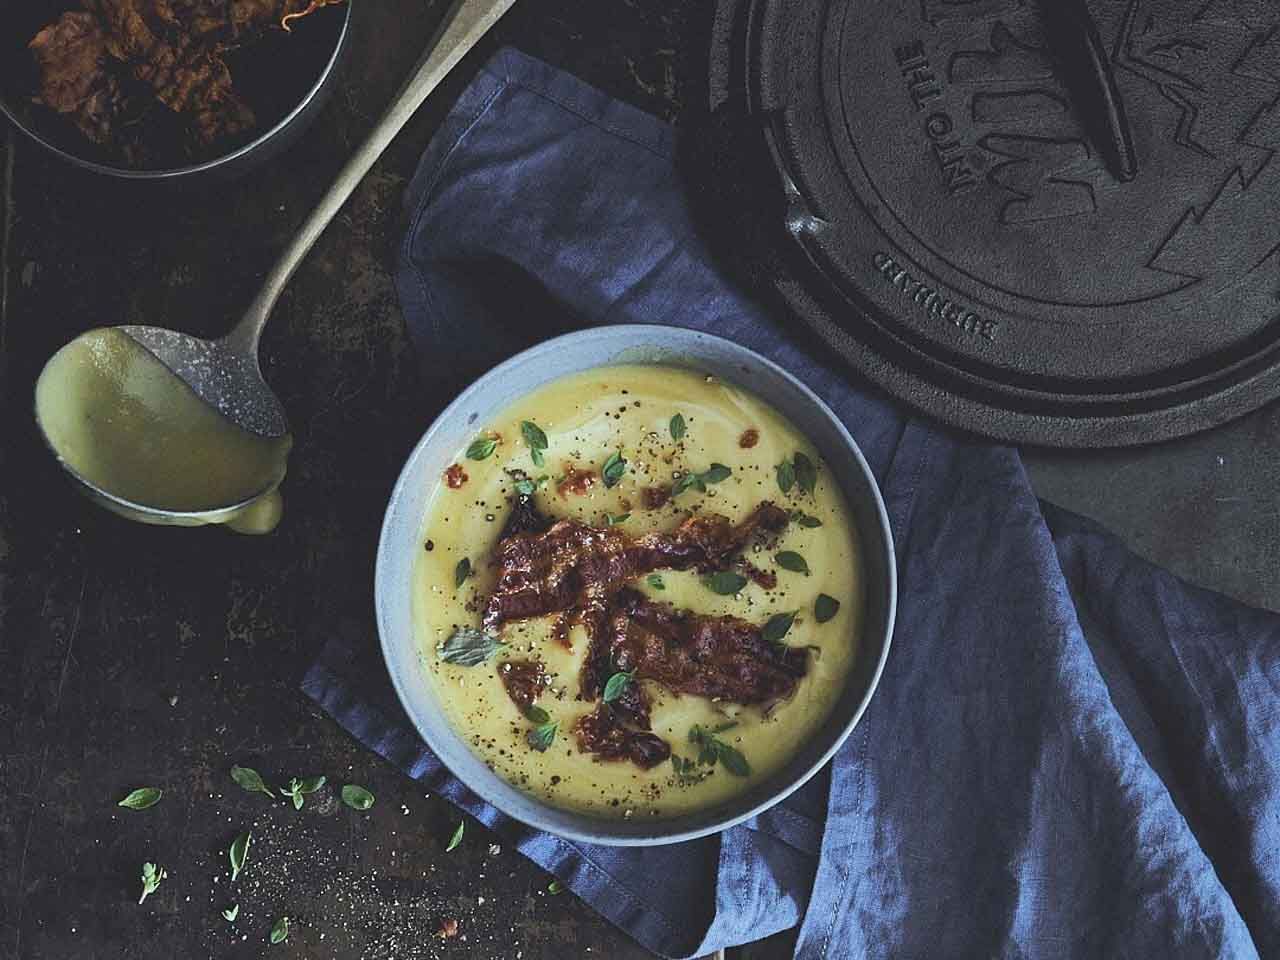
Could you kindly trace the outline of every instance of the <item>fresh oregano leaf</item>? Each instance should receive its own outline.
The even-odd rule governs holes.
[[[809,575],[810,571],[806,561],[800,554],[793,551],[782,551],[776,555],[775,559],[779,566],[788,571]]]
[[[553,720],[538,725],[527,734],[527,741],[531,747],[539,752],[545,752],[553,744],[558,731],[558,721]]]
[[[493,454],[497,444],[497,439],[493,437],[482,437],[477,438],[470,444],[466,450],[466,454],[467,458],[478,461],[483,461]]]
[[[536,726],[526,734],[526,739],[530,746],[541,752],[547,750],[554,738],[558,724],[554,721],[546,710],[535,704],[530,704],[524,711],[526,718]]]
[[[468,557],[464,557],[455,565],[455,590],[461,587],[472,574],[472,568],[471,563]]]
[[[720,571],[704,579],[705,585],[715,593],[721,595],[734,595],[741,591],[748,582],[746,577],[731,571]]]
[[[602,696],[602,700],[607,703],[611,703],[617,700],[624,694],[634,677],[634,671],[629,672],[618,672],[613,674],[606,683]]]
[[[687,759],[673,753],[670,758],[677,778],[677,782],[684,786],[690,785],[699,782],[712,772],[701,770],[698,762],[691,758]]]
[[[656,573],[654,573],[647,576],[646,579],[647,584],[652,588],[660,591],[665,589],[665,584],[661,576]]]
[[[438,649],[438,656],[444,662],[469,667],[477,666],[487,661],[505,644],[490,634],[482,630],[470,627],[459,627]]]
[[[535,704],[531,704],[525,711],[525,716],[531,722],[537,724],[545,724],[551,719],[546,710],[540,707]]]
[[[699,724],[695,724],[691,729],[689,735],[689,740],[697,745],[712,739],[717,735],[737,727],[739,723],[735,720],[728,720],[720,723],[709,729]]]
[[[366,811],[371,808],[375,801],[374,795],[362,786],[351,784],[345,784],[341,790],[341,799],[345,805],[358,811]]]
[[[548,447],[548,439],[544,431],[533,422],[525,420],[521,422],[521,432],[530,451],[531,460],[535,466],[541,466],[545,463],[543,453]]]
[[[751,769],[745,755],[713,734],[732,728],[737,723],[731,722],[714,728],[714,733],[696,724],[689,733],[689,740],[700,748],[698,759],[699,764],[711,766],[718,762],[733,775],[743,777],[750,775]]]
[[[751,772],[750,766],[744,755],[735,748],[717,739],[716,747],[720,763],[732,774],[739,777],[745,777],[750,776]]]
[[[526,443],[531,449],[544,450],[548,448],[549,444],[548,439],[544,431],[532,421],[526,420],[520,423],[522,435]]]
[[[556,896],[562,893],[564,889],[563,885],[557,880],[553,880],[548,886],[546,891],[549,896]]]
[[[796,477],[794,467],[791,461],[783,461],[775,467],[777,483],[782,493],[789,494],[796,482]]]
[[[788,613],[778,613],[771,617],[762,630],[762,638],[772,644],[780,644],[791,628],[798,613],[793,611]]]
[[[522,496],[527,497],[531,496],[546,483],[549,478],[547,475],[541,475],[535,480],[527,477],[523,477],[517,481],[514,486],[516,492]]]
[[[686,424],[685,420],[681,414],[677,413],[671,419],[669,425],[669,429],[672,439],[678,442],[686,435]]]
[[[602,467],[601,475],[605,488],[611,488],[620,482],[627,469],[627,461],[623,458],[620,450],[611,454]]]
[[[692,488],[698,489],[704,493],[706,489],[705,483],[699,474],[692,472],[686,472],[673,483],[672,488],[672,498],[677,496]]]
[[[229,859],[232,873],[231,877],[232,883],[236,880],[245,865],[251,838],[250,832],[246,831],[235,838],[229,849]]]
[[[691,729],[689,735],[689,741],[700,748],[696,763],[700,765],[714,766],[718,758],[718,754],[714,742],[715,738],[699,725],[694,725]]]
[[[131,791],[128,795],[118,802],[117,806],[137,811],[146,809],[158,803],[162,796],[162,790],[154,787],[143,787]]]
[[[631,516],[630,512],[617,515],[606,514],[606,524],[609,526],[613,526],[626,522]]]
[[[677,496],[690,488],[695,488],[700,492],[706,492],[708,484],[719,483],[731,476],[733,471],[727,466],[719,463],[713,463],[706,471],[700,472],[689,471],[676,480],[672,487],[672,497]]]
[[[818,595],[815,601],[814,608],[815,619],[819,624],[828,622],[835,617],[840,607],[839,601],[832,597],[823,593]]]
[[[289,920],[287,916],[281,916],[273,926],[270,932],[270,943],[274,945],[281,943],[286,940],[289,934]]]
[[[459,846],[463,838],[465,827],[465,821],[460,821],[449,842],[446,848],[446,853],[451,852]]]
[[[302,794],[310,794],[315,792],[322,788],[328,779],[323,775],[318,776],[306,779],[301,782],[299,789]]]
[[[732,470],[726,465],[719,463],[712,463],[708,470],[702,474],[702,478],[705,483],[719,483],[731,476]]]
[[[168,876],[164,868],[149,862],[144,862],[141,871],[142,890],[138,903],[142,904],[146,898],[157,890],[161,882]]]
[[[321,788],[327,780],[323,775],[305,780],[292,777],[288,786],[279,788],[282,796],[291,798],[295,810],[301,810],[304,804],[303,797]]]
[[[807,494],[813,494],[816,488],[817,476],[817,469],[813,462],[804,453],[796,452],[793,458],[793,465],[796,482],[802,491]]]
[[[235,904],[230,907],[222,910],[221,914],[226,921],[233,922],[237,919],[239,911],[239,904]]]
[[[791,512],[790,516],[793,521],[803,528],[815,528],[823,526],[822,521],[816,517],[807,514],[801,511],[797,510]]]
[[[233,766],[230,772],[232,779],[243,789],[249,792],[261,792],[274,799],[276,795],[266,784],[256,770],[247,767]]]

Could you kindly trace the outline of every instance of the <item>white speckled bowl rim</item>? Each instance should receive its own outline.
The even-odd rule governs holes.
[[[896,607],[896,572],[890,525],[877,484],[856,443],[828,406],[797,378],[756,353],[720,337],[684,328],[654,325],[618,325],[586,329],[543,342],[498,365],[461,393],[432,424],[410,455],[389,500],[376,558],[375,607],[382,649],[390,677],[406,713],[430,749],[471,791],[516,820],[571,840],[633,847],[680,842],[716,833],[765,811],[805,783],[839,749],[864,713],[879,680],[889,651]],[[855,667],[830,716],[809,743],[779,771],[727,803],[700,812],[669,819],[605,819],[556,808],[509,784],[488,768],[451,727],[436,702],[414,634],[411,597],[427,502],[437,479],[478,428],[533,390],[570,374],[619,363],[660,363],[696,369],[747,389],[777,409],[808,436],[825,458],[829,475],[838,478],[857,524],[863,552],[867,591],[863,631]]]

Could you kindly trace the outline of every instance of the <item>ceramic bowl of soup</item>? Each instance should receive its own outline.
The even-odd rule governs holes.
[[[882,497],[856,443],[830,409],[796,377],[744,347],[711,335],[676,327],[627,325],[588,329],[545,342],[496,367],[466,390],[434,421],[408,459],[387,508],[376,563],[376,612],[384,658],[403,707],[428,746],[474,793],[523,823],[572,839],[618,845],[674,843],[720,831],[777,803],[809,779],[840,747],[868,706],[889,650],[896,600],[894,551]]]

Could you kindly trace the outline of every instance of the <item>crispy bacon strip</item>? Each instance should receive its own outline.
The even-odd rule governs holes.
[[[235,90],[223,54],[274,29],[289,29],[290,21],[342,0],[80,0],[81,10],[69,11],[38,33],[29,44],[41,76],[38,102],[68,117],[92,141],[122,152],[132,163],[140,159],[143,143],[125,142],[125,129],[156,100],[186,122],[192,140],[204,145],[242,133],[256,122],[252,111]],[[136,80],[140,88],[127,96],[122,92],[121,79]]]
[[[760,530],[779,531],[789,522],[786,512],[766,501],[736,527],[722,516],[707,514],[691,516],[670,533],[654,533],[634,539],[616,527],[595,528],[574,520],[560,520],[544,530],[523,530],[504,537],[495,548],[495,561],[499,569],[496,587],[486,604],[482,620],[487,629],[498,629],[505,622],[573,610],[592,629],[606,613],[610,598],[635,577],[660,569],[711,571],[724,568]]]
[[[88,12],[72,11],[43,29],[31,40],[29,47],[39,70],[41,79],[37,102],[65,116],[92,142],[105,145],[112,143],[118,117],[125,116],[127,105],[118,77],[107,70],[106,36],[99,21]]]
[[[536,660],[504,660],[499,667],[499,676],[508,695],[520,710],[522,714],[527,712],[551,682],[543,664]]]
[[[630,729],[623,724],[610,706],[602,703],[593,712],[579,719],[574,728],[579,748],[582,752],[594,754],[601,760],[630,760],[644,769],[649,769],[667,760],[671,753],[670,746],[658,736],[650,732]]]
[[[302,18],[326,6],[340,2],[343,0],[303,0],[299,3],[294,0],[294,2],[286,3],[285,8],[286,12],[281,16],[279,23],[281,28],[287,32],[291,31],[290,21]]]
[[[102,70],[106,39],[100,23],[90,14],[83,12],[69,12],[43,29],[31,40],[29,46],[41,70],[42,81],[41,102],[61,112],[66,112],[93,96],[104,76]]]
[[[657,681],[672,691],[761,705],[788,696],[807,669],[807,658],[802,651],[779,651],[763,640],[760,627],[732,617],[703,617],[649,601],[626,585],[640,575],[660,569],[712,571],[725,568],[760,531],[779,532],[789,521],[787,513],[771,503],[762,503],[738,526],[717,514],[689,516],[673,532],[633,538],[615,527],[595,528],[570,519],[552,523],[538,513],[531,497],[518,497],[494,553],[499,578],[482,614],[485,627],[494,631],[509,621],[558,613],[557,634],[565,637],[570,621],[585,623],[591,644],[580,678],[582,699],[599,699],[612,670],[633,671],[636,678]],[[574,726],[579,749],[603,760],[629,760],[647,770],[670,757],[670,746],[650,731],[650,703],[642,685],[633,681],[613,703],[602,703]],[[523,711],[532,700],[522,664],[503,665],[503,680],[511,697]]]
[[[152,91],[157,100],[175,113],[188,118],[194,135],[203,145],[241,133],[256,123],[253,112],[234,90],[228,66],[222,57],[227,42],[234,38],[224,17],[215,16],[213,4],[197,6],[177,0],[81,0],[83,7],[95,14],[104,27],[107,52]]]
[[[607,625],[593,640],[580,682],[583,696],[593,700],[613,670],[634,671],[637,678],[657,682],[671,691],[753,706],[772,703],[790,696],[808,668],[808,652],[802,648],[775,647],[763,639],[761,627],[739,618],[706,616],[676,609],[669,604],[654,602],[631,588],[618,591],[610,607]]]

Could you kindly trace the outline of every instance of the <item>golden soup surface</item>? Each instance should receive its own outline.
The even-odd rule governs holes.
[[[777,771],[820,726],[842,689],[856,652],[865,605],[861,557],[852,516],[821,455],[792,425],[751,393],[693,371],[655,365],[625,365],[601,368],[551,383],[515,404],[475,434],[498,441],[484,460],[471,459],[459,448],[453,460],[468,477],[457,489],[440,477],[429,500],[415,573],[414,618],[422,664],[449,720],[473,751],[503,778],[555,806],[604,817],[670,817],[718,805]],[[720,513],[736,523],[766,499],[809,519],[789,524],[775,546],[749,548],[746,557],[756,567],[777,572],[777,587],[767,591],[752,581],[736,595],[720,596],[694,571],[642,576],[632,585],[653,599],[706,615],[732,615],[762,625],[777,613],[799,612],[783,643],[816,648],[793,697],[768,711],[673,693],[644,680],[652,705],[652,728],[681,760],[696,760],[699,750],[689,739],[690,728],[737,722],[719,737],[746,757],[751,775],[738,777],[722,764],[696,766],[696,775],[680,776],[670,760],[646,771],[627,761],[603,762],[579,751],[571,728],[597,705],[578,699],[578,677],[589,643],[581,626],[571,630],[571,651],[551,637],[552,616],[505,624],[501,636],[507,645],[487,662],[470,668],[440,661],[437,648],[460,626],[480,627],[480,611],[495,581],[489,557],[503,527],[518,478],[545,479],[534,496],[541,513],[598,525],[614,522],[631,535],[671,530],[692,511]],[[503,660],[540,658],[553,680],[537,702],[559,726],[551,748],[539,753],[527,744],[531,725],[508,696],[498,676]],[[725,480],[681,493],[659,509],[645,510],[642,490],[718,463],[733,471]],[[611,489],[596,481],[584,495],[559,495],[555,481],[572,467],[597,474],[616,450],[628,461],[622,479]],[[818,467],[816,488],[810,495],[795,484],[787,495],[780,488],[776,467],[801,451]],[[520,424],[527,419],[548,437],[543,466],[535,466]],[[821,593],[839,601],[832,619],[819,624],[814,605]],[[774,558],[782,551],[800,554],[809,574],[784,569]],[[677,414],[685,421],[684,437],[674,441],[670,423]],[[472,570],[460,587],[455,586],[461,560]],[[748,431],[755,431],[754,445],[743,446]]]

